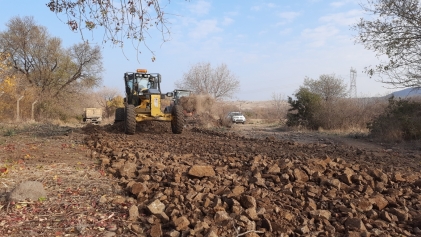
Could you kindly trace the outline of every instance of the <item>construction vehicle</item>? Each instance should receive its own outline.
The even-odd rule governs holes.
[[[175,96],[172,91],[162,95],[160,86],[161,80],[161,75],[158,73],[147,73],[147,69],[137,69],[137,72],[126,72],[124,75],[125,86],[126,92],[126,96],[124,101],[125,107],[116,109],[115,120],[116,122],[121,121],[125,121],[125,134],[135,134],[136,130],[136,124],[145,121],[157,121],[170,122],[172,131],[173,133],[178,134],[182,133],[184,126],[184,121],[183,109],[178,105],[173,106],[171,110],[163,112],[161,109],[161,99]]]
[[[173,92],[173,98],[169,106],[168,106],[164,109],[164,113],[165,112],[173,111],[172,110],[175,105],[181,105],[180,103],[180,99],[183,97],[189,97],[192,93],[192,91],[179,89],[175,89]],[[186,111],[184,107],[183,109],[183,113],[185,114],[189,112],[191,111]]]
[[[183,111],[185,125],[187,126],[196,124],[197,120],[197,107],[200,102],[199,98],[196,96],[192,96],[193,92],[189,90],[177,89],[173,91],[174,96],[169,106],[166,107],[164,111],[170,111],[172,110],[174,106],[180,106]]]
[[[84,123],[90,123],[97,124],[101,123],[102,119],[102,108],[84,108],[84,111],[82,115],[82,119]]]

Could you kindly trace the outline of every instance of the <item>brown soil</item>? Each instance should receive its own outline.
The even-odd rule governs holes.
[[[421,233],[420,151],[371,142],[366,139],[355,139],[318,133],[303,133],[287,131],[274,127],[251,125],[235,125],[230,129],[208,129],[190,128],[179,135],[171,134],[168,123],[149,123],[138,126],[138,132],[132,136],[123,134],[122,124],[99,126],[88,125],[82,128],[47,125],[34,125],[24,128],[4,128],[0,137],[0,166],[8,169],[0,175],[0,236],[178,236],[260,236],[349,236],[355,233],[377,236],[409,236]],[[43,183],[49,196],[44,199],[12,202],[7,201],[7,193],[23,180],[35,180]],[[165,206],[163,212],[158,213],[149,205],[157,202]],[[385,206],[380,207],[374,202],[381,196],[384,200]],[[193,168],[201,169],[202,175],[194,173]],[[362,207],[361,201],[367,201],[370,207]]]

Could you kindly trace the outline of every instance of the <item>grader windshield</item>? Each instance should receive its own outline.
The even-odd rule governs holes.
[[[191,91],[183,90],[176,90],[174,94],[175,99],[177,100],[183,97],[187,97],[191,95]]]
[[[160,80],[160,75],[156,73],[151,74],[141,73],[126,73],[125,77],[126,87],[126,93],[129,95],[138,95],[142,94],[144,90],[151,89],[160,90],[159,82]]]

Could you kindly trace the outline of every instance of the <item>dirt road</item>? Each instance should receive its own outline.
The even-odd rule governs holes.
[[[9,166],[9,172],[2,176],[2,192],[0,222],[0,235],[19,236],[37,235],[56,236],[280,236],[401,236],[409,236],[421,233],[420,153],[414,150],[391,149],[375,144],[358,141],[351,144],[339,139],[320,135],[287,133],[276,129],[250,126],[208,130],[193,128],[180,135],[171,134],[166,124],[157,123],[147,128],[140,126],[136,135],[128,136],[122,133],[121,125],[107,126],[89,126],[82,129],[62,129],[52,135],[38,135],[34,132],[1,137],[2,161],[4,166]],[[18,182],[28,179],[42,181],[49,195],[47,200],[16,203],[7,202],[6,195]]]

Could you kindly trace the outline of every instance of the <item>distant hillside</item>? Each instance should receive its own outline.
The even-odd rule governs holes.
[[[393,94],[395,98],[405,98],[417,96],[421,96],[421,88],[408,88],[398,91],[394,92],[386,96],[386,97],[390,98]]]

